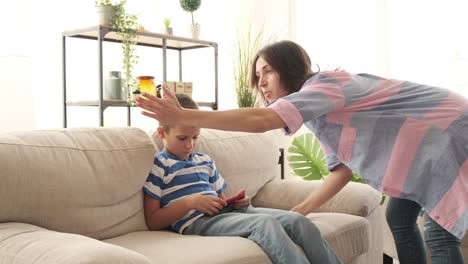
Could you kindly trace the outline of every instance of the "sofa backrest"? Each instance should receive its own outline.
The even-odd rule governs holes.
[[[271,131],[264,133],[255,133],[235,132],[206,129],[202,129],[196,149],[198,151],[206,153],[213,159],[218,170],[227,183],[228,187],[225,192],[226,196],[231,196],[241,189],[245,189],[247,194],[252,198],[267,182],[280,177],[280,167],[278,164],[280,154],[279,149],[281,145],[281,140],[284,136],[280,130]],[[157,150],[162,150],[163,144],[155,132],[149,132],[150,136]]]
[[[104,239],[135,231],[146,229],[143,213],[142,187],[151,168],[155,149],[146,133],[137,128],[91,128],[87,129],[72,129],[19,132],[0,134],[0,222],[23,222],[58,231],[80,234],[99,239]]]

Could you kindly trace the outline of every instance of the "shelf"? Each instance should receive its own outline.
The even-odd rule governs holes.
[[[66,104],[68,106],[86,106],[95,107],[99,106],[99,100],[78,100],[74,101],[67,101]],[[104,108],[109,106],[116,107],[132,107],[136,105],[131,105],[125,100],[106,100],[106,99],[102,101],[102,104]],[[213,109],[215,105],[215,103],[211,102],[197,102],[197,104],[201,107],[209,107]]]
[[[217,46],[217,43],[208,41],[187,38],[146,31],[137,32],[138,37],[136,45],[163,48],[163,40],[166,40],[166,49],[182,50],[195,49],[206,47],[213,47]],[[66,37],[71,37],[89,39],[98,40],[98,32],[104,32],[104,36],[103,41],[114,42],[120,42],[119,38],[114,30],[110,27],[101,25],[102,26],[95,26],[81,29],[65,31],[61,34]]]
[[[72,106],[99,107],[99,125],[104,126],[104,117],[103,112],[108,107],[127,107],[127,125],[131,126],[131,119],[130,108],[135,105],[129,103],[125,100],[106,100],[103,98],[104,82],[103,63],[104,59],[103,52],[103,42],[121,42],[115,30],[109,26],[100,25],[80,29],[70,30],[62,32],[62,62],[63,68],[62,72],[63,80],[63,126],[67,128],[67,107]],[[93,40],[97,42],[98,50],[98,54],[97,58],[99,79],[98,82],[98,98],[94,100],[80,100],[72,101],[67,99],[67,68],[66,49],[67,38],[77,38]],[[203,48],[213,48],[214,54],[214,102],[197,102],[200,107],[208,107],[214,110],[218,110],[218,46],[216,42],[188,38],[146,31],[137,32],[138,38],[136,39],[137,45],[158,48],[162,50],[162,64],[163,68],[162,77],[162,81],[166,81],[167,69],[167,58],[166,51],[170,49],[178,51],[179,81],[183,81],[182,72],[182,51]]]

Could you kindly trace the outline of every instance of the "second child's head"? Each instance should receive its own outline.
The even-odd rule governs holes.
[[[194,149],[196,145],[198,138],[200,134],[200,129],[201,128],[197,127],[174,125],[161,124],[158,128],[158,133],[159,137],[163,140],[165,149],[172,154],[176,156],[180,159],[186,159],[190,156]],[[199,109],[198,105],[188,96],[184,94],[176,94],[176,97],[180,104],[183,108],[192,109]]]

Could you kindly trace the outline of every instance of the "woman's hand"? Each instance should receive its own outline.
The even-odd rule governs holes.
[[[202,212],[206,214],[211,216],[216,214],[223,209],[226,204],[226,202],[222,199],[218,197],[207,195],[195,194],[197,195],[191,195],[186,198],[186,202],[188,203],[188,207]]]
[[[249,196],[245,194],[245,190],[241,190],[238,194],[242,193],[244,194],[244,198],[240,199],[235,201],[232,206],[237,209],[246,207],[250,205],[250,200]]]
[[[167,124],[178,123],[178,121],[182,119],[182,115],[183,109],[180,105],[174,94],[171,93],[167,88],[164,82],[162,86],[163,94],[163,98],[159,98],[154,95],[149,94],[144,92],[142,95],[135,98],[136,105],[146,111],[142,111],[143,115],[153,118],[157,120],[161,123]]]
[[[299,213],[303,215],[307,215],[309,212],[306,208],[306,206],[302,203],[301,203],[297,205],[290,210],[290,211]]]

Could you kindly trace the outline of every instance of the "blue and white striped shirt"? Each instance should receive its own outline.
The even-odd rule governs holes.
[[[153,167],[147,178],[145,185],[143,188],[144,192],[155,199],[159,200],[161,208],[167,207],[172,203],[188,195],[199,194],[217,196],[222,193],[227,186],[224,180],[218,172],[212,159],[204,153],[194,152],[190,155],[188,159],[183,160],[164,150],[155,155]],[[203,212],[192,209],[170,226],[176,231],[180,233],[197,219],[203,216]]]

